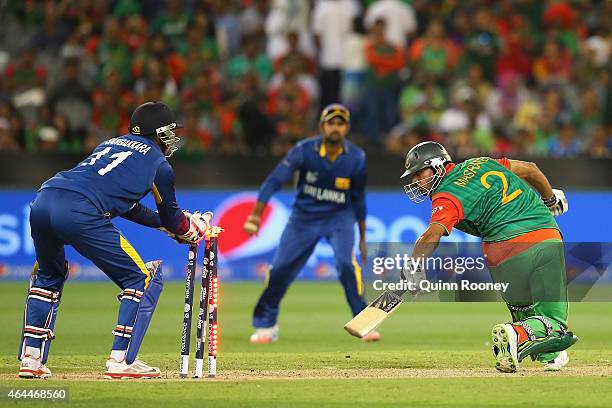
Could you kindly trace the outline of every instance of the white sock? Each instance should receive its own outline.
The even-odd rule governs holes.
[[[29,355],[33,358],[38,359],[41,357],[41,350],[38,348],[34,347],[26,346],[25,351],[25,355]]]
[[[124,361],[127,353],[127,350],[112,350],[110,356],[112,358],[118,362],[120,362]]]

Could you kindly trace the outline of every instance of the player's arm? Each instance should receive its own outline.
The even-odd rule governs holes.
[[[413,249],[412,258],[419,259],[423,259],[431,256],[439,244],[441,237],[445,235],[449,235],[452,230],[463,218],[463,208],[461,202],[453,195],[447,193],[443,193],[433,197],[432,204],[432,211],[429,226],[417,240]],[[426,272],[418,268],[408,266],[402,271],[403,279],[413,283],[412,293],[415,294],[419,292],[419,288],[420,281],[426,279]]]
[[[432,202],[432,208],[430,222],[428,227],[417,240],[412,255],[413,258],[423,258],[430,257],[437,247],[442,236],[449,235],[455,225],[459,223],[463,217],[463,209],[461,204],[456,197],[446,193],[438,196],[434,196]]]
[[[546,198],[553,196],[553,190],[547,178],[535,163],[517,160],[508,160],[509,164],[509,170],[517,176],[525,181],[536,189],[540,193],[541,197]]]
[[[153,228],[161,228],[162,226],[161,220],[159,214],[144,205],[140,203],[136,203],[130,210],[120,216],[123,218],[141,225]]]
[[[446,227],[439,223],[431,223],[427,229],[417,240],[413,249],[412,258],[418,260],[425,259],[431,256],[439,244],[441,237],[447,233]],[[410,262],[401,272],[402,278],[412,285],[409,291],[415,295],[420,292],[420,282],[426,279],[426,273],[420,266],[416,267]]]
[[[178,205],[175,194],[175,177],[174,172],[170,165],[167,161],[163,161],[159,166],[157,170],[152,189],[152,193],[155,199],[162,229],[175,239],[180,243],[194,244],[203,239],[208,228],[212,213],[208,212],[203,214],[199,212],[190,213],[186,211],[182,211]]]
[[[152,189],[152,193],[154,197],[160,219],[161,226],[169,232],[179,235],[184,234],[189,228],[189,221],[186,216],[181,210],[178,205],[175,194],[175,177],[174,172],[168,162],[164,161],[160,165],[157,170]]]
[[[425,271],[412,267],[410,263],[406,268],[401,271],[402,279],[408,283],[409,287],[405,290],[385,291],[349,322],[343,328],[356,337],[362,337],[375,329],[399,307],[403,301],[403,295],[409,291],[413,294],[419,293],[421,281],[426,279]],[[437,247],[443,235],[448,235],[452,229],[463,217],[463,210],[461,204],[455,197],[448,195],[441,195],[432,199],[432,215],[429,226],[417,240],[412,253],[412,258],[430,257]]]
[[[403,303],[403,294],[409,290],[402,290],[390,291],[385,291],[373,301],[355,317],[347,323],[344,327],[349,333],[357,337],[361,338],[375,329],[391,315]],[[424,233],[419,238],[413,251],[413,257],[422,256],[430,256],[438,245],[440,239],[446,232],[446,228],[442,225],[438,223],[432,223]],[[405,270],[402,271],[403,279],[412,283],[413,287],[418,288],[419,282],[425,278],[424,272],[420,270]],[[414,294],[418,293],[418,289],[414,290],[408,289]]]
[[[436,223],[431,223],[429,226],[421,235],[417,240],[414,247],[412,255],[413,258],[426,258],[431,256],[439,244],[441,237],[447,233],[446,228],[442,224]]]
[[[502,159],[498,160],[510,170],[510,171],[533,187],[540,195],[544,203],[555,216],[567,212],[568,208],[567,200],[563,191],[557,189],[553,189],[547,178],[535,163],[517,160]],[[505,164],[504,160],[508,162]]]
[[[250,235],[256,235],[259,229],[262,215],[266,205],[272,195],[282,188],[282,186],[290,180],[296,170],[302,166],[303,160],[303,154],[301,146],[297,145],[292,148],[283,159],[268,176],[262,185],[253,211],[246,221],[243,227],[244,231]]]

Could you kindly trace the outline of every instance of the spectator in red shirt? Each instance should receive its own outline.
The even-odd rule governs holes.
[[[535,48],[535,43],[534,36],[523,17],[519,15],[513,15],[512,18],[508,18],[504,20],[505,25],[501,33],[503,41],[500,49],[500,53],[496,61],[496,76],[501,76],[508,72],[519,74],[525,77],[530,76],[532,71],[532,60],[531,56]]]
[[[536,80],[540,85],[545,85],[551,83],[565,83],[569,81],[572,73],[572,60],[570,54],[565,51],[560,43],[554,40],[550,40],[545,43],[542,56],[536,58],[533,69],[533,73]]]
[[[295,114],[306,114],[311,104],[311,99],[307,91],[299,82],[297,74],[291,73],[285,75],[283,82],[278,86],[270,90],[268,97],[268,112],[271,116],[275,117],[280,121],[284,120],[288,115]]]
[[[404,54],[402,49],[390,43],[385,37],[386,21],[378,18],[373,26],[370,37],[366,44],[366,59],[369,65],[366,77],[366,83],[364,95],[364,108],[365,113],[363,129],[366,135],[374,145],[378,146],[382,141],[384,133],[388,132],[397,121],[397,90],[399,86],[399,72],[404,66]]]
[[[132,53],[137,51],[146,44],[147,34],[147,24],[140,15],[133,14],[126,18],[122,28],[122,32],[121,35],[130,52]]]
[[[288,50],[280,56],[274,60],[274,71],[280,71],[285,63],[289,59],[294,59],[299,61],[302,72],[306,72],[314,74],[315,70],[315,66],[314,59],[301,51],[299,47],[299,34],[296,32],[289,32],[287,35]]]
[[[24,48],[19,53],[15,62],[8,64],[4,71],[8,91],[14,94],[29,90],[38,87],[44,87],[47,76],[47,71],[45,67],[36,63],[34,49]]]

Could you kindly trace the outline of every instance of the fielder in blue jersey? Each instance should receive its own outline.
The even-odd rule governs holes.
[[[161,102],[148,102],[138,107],[131,117],[129,134],[108,140],[100,144],[89,157],[70,170],[60,172],[43,184],[31,206],[30,223],[37,259],[27,299],[19,358],[21,362],[19,376],[25,378],[46,378],[52,374],[45,364],[49,353],[50,342],[54,337],[54,326],[64,284],[68,276],[68,264],[65,258],[64,245],[70,245],[100,268],[121,289],[118,322],[113,331],[114,339],[111,353],[106,363],[105,378],[142,378],[159,377],[160,370],[136,359],[137,354],[163,286],[160,261],[145,262],[110,220],[119,216],[149,227],[162,229],[180,243],[195,244],[204,238],[212,213],[199,214],[181,211],[176,201],[174,190],[174,171],[166,159],[176,150],[179,139],[173,131],[178,125],[171,110]],[[150,192],[154,195],[158,211],[154,212],[138,202]]]
[[[359,247],[363,264],[366,260],[365,225],[366,212],[365,189],[367,177],[366,158],[364,151],[345,139],[350,127],[350,114],[347,108],[339,104],[331,104],[323,110],[320,117],[320,136],[305,139],[292,148],[263,183],[253,212],[248,218],[244,226],[245,231],[250,234],[257,234],[265,206],[271,196],[290,180],[296,170],[299,175],[295,200],[289,221],[282,234],[269,276],[268,283],[254,310],[253,326],[257,329],[250,339],[250,343],[269,343],[278,340],[278,323],[279,305],[289,286],[296,277],[312,253],[319,240],[325,238],[333,248],[340,280],[353,315],[357,314],[366,307],[361,269],[354,254],[354,226],[357,221],[360,233]],[[380,340],[380,335],[373,331],[364,341]]]

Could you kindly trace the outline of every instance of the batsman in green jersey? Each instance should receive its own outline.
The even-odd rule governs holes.
[[[432,214],[429,226],[416,242],[412,257],[430,257],[443,235],[449,235],[453,227],[482,239],[483,252],[494,282],[509,283],[509,289],[502,295],[511,313],[512,322],[493,326],[492,341],[496,369],[503,372],[515,372],[523,359],[527,357],[543,362],[546,370],[559,370],[570,361],[566,350],[578,340],[567,328],[568,310],[565,262],[561,233],[553,215],[557,216],[567,212],[568,204],[563,192],[552,188],[546,177],[533,162],[483,157],[469,159],[456,165],[444,147],[436,142],[423,142],[413,147],[406,156],[404,177],[410,178],[404,188],[411,199],[418,203],[430,196],[432,203]],[[408,279],[416,282],[426,278],[424,272],[418,269],[403,272]]]

